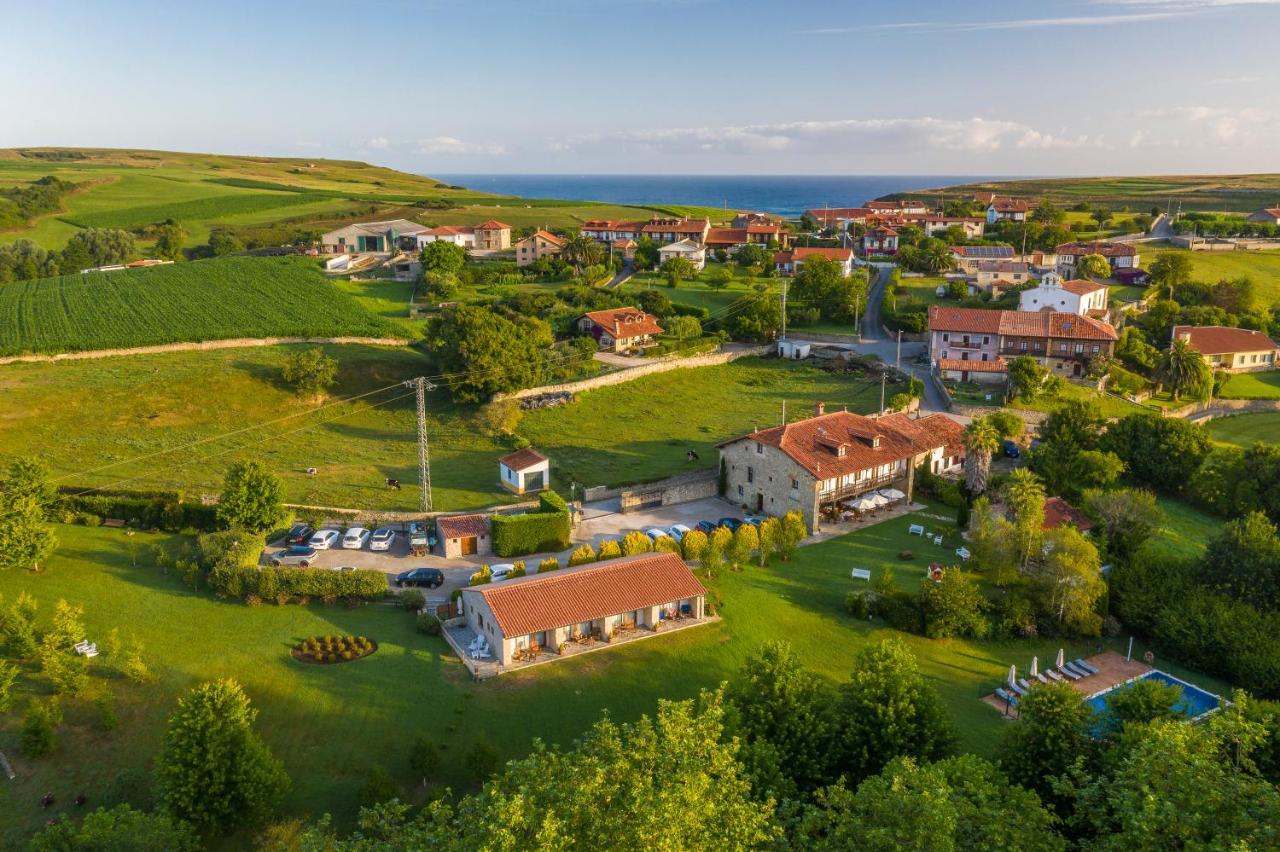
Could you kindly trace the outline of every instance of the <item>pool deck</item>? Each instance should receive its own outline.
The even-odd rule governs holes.
[[[1113,651],[1106,651],[1083,659],[1098,670],[1098,673],[1068,683],[1085,697],[1093,695],[1152,671],[1153,667],[1137,660],[1126,660],[1123,655]],[[1006,709],[1006,702],[993,693],[982,697],[982,701],[1003,714]],[[1016,715],[1016,707],[1012,710]]]

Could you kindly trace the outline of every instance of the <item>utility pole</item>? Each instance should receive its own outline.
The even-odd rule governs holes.
[[[855,298],[855,318],[854,322],[859,344],[862,343],[862,335],[859,317],[860,300]]]
[[[787,288],[787,279],[784,275],[782,278],[781,299],[781,339],[786,339],[786,325],[787,315],[786,310]]]
[[[432,493],[429,464],[429,454],[425,408],[425,395],[428,390],[434,390],[437,386],[422,377],[406,381],[404,385],[414,387],[416,394],[416,402],[418,445],[418,458],[420,493],[420,511],[424,513],[432,511]]]
[[[897,332],[896,350],[895,357],[895,368],[900,370],[901,343],[902,337],[902,331],[900,328]]]
[[[885,409],[885,390],[887,375],[887,373],[882,373],[879,414],[883,414]]]

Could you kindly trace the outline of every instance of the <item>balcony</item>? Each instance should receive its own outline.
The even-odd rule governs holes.
[[[858,495],[893,483],[903,477],[896,471],[888,474],[861,480],[845,485],[839,485],[829,490],[820,490],[818,496],[820,502],[830,502]]]
[[[942,344],[944,348],[966,350],[978,350],[984,347],[979,341],[965,341],[953,339]]]

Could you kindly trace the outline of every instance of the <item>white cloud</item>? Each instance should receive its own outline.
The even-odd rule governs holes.
[[[1248,148],[1255,146],[1280,133],[1280,117],[1268,110],[1255,107],[1236,109],[1203,105],[1184,105],[1175,107],[1141,110],[1135,115],[1147,121],[1148,127],[1143,130],[1140,137],[1131,139],[1131,147],[1144,147]]]
[[[508,151],[504,145],[489,143],[477,143],[469,142],[450,136],[436,136],[419,140],[416,147],[416,153],[431,156],[448,155],[484,155],[495,156],[504,154]]]
[[[386,150],[390,145],[389,140],[384,137],[375,137],[365,141],[362,146],[364,148],[374,150]]]

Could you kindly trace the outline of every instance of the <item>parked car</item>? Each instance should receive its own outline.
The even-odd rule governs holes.
[[[314,561],[317,556],[318,552],[315,548],[305,545],[291,545],[269,557],[270,565],[277,567],[292,565],[303,567],[309,567]]]
[[[370,550],[375,551],[384,551],[389,550],[396,538],[396,531],[386,527],[375,530],[370,539]]]
[[[400,587],[416,587],[437,588],[443,585],[444,579],[443,571],[433,568],[416,568],[398,574],[395,579],[396,585]]]
[[[342,566],[336,566],[331,569],[338,572],[353,572],[359,569],[355,566],[346,565]]]
[[[311,525],[304,523],[295,523],[290,528],[285,538],[285,545],[306,545],[315,533],[315,529]]]
[[[681,542],[684,536],[691,531],[690,527],[682,524],[675,524],[667,532],[668,535],[678,542]]]
[[[704,520],[698,522],[695,527],[698,530],[708,535],[714,532],[718,525],[714,522]]]
[[[765,517],[761,515],[748,515],[743,520],[744,523],[749,524],[758,528],[764,521]]]
[[[340,534],[338,530],[332,529],[325,529],[315,532],[308,542],[309,546],[318,550],[329,549],[338,543],[340,539]]]
[[[513,571],[515,567],[513,563],[500,563],[490,566],[491,578],[492,582],[499,582],[508,578],[509,574]]]
[[[732,532],[736,532],[737,528],[742,525],[743,521],[737,518],[725,516],[719,519],[717,523],[720,526],[728,528]]]
[[[651,540],[655,542],[660,538],[668,536],[668,532],[663,529],[654,527],[643,531]]]
[[[342,538],[342,548],[347,549],[362,549],[368,543],[371,534],[368,529],[361,527],[353,527],[348,529]]]
[[[1004,455],[1010,458],[1019,458],[1021,453],[1018,444],[1011,440],[1005,440],[1003,443],[1003,449]]]

